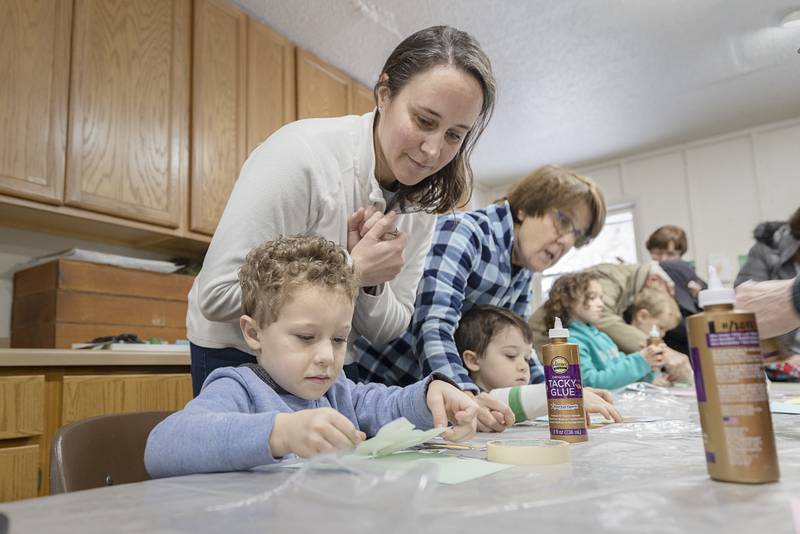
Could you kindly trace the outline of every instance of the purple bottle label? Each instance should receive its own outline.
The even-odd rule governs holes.
[[[706,402],[707,400],[706,391],[703,378],[699,350],[695,347],[690,347],[690,357],[694,375],[696,392],[698,402]]]
[[[566,359],[557,355],[552,361],[550,365],[545,367],[545,378],[547,389],[547,395],[549,399],[583,399],[580,369],[579,365],[568,364]]]

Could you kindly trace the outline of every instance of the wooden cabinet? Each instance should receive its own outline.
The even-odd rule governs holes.
[[[20,375],[0,378],[0,439],[11,439],[38,435],[44,432],[44,375]]]
[[[121,374],[119,375],[89,375],[65,376],[63,380],[63,397],[61,423],[63,425],[86,418],[104,414],[146,411],[175,411],[181,409],[192,396],[191,376],[187,374]]]
[[[297,55],[296,81],[297,89],[297,113],[298,119],[318,117],[334,117],[348,114],[351,106],[351,79],[341,71],[325,63],[310,52],[297,48]]]
[[[248,18],[247,29],[247,151],[248,155],[259,144],[280,127],[296,119],[295,100],[295,47],[286,39],[252,18]]]
[[[60,427],[75,421],[99,415],[140,411],[173,411],[181,409],[192,397],[191,377],[189,373],[189,355],[173,353],[140,353],[109,351],[68,351],[24,349],[0,349],[0,502],[48,495],[50,454],[54,436]]]
[[[39,494],[41,477],[39,460],[40,456],[40,447],[36,445],[26,445],[4,448],[0,448],[0,502],[37,497]]]
[[[246,39],[247,19],[245,14],[224,0],[196,0],[194,18],[192,135],[192,160],[190,230],[213,235],[246,154]]]
[[[66,185],[66,204],[176,228],[180,221],[181,186],[188,170],[190,11],[189,0],[138,0],[134,2],[117,2],[109,0],[82,0],[75,5],[70,103],[70,128]]]
[[[246,15],[229,0],[0,0],[0,223],[140,247],[159,247],[193,255],[206,246],[215,230],[247,154],[282,125],[299,118],[362,114],[374,108],[371,90],[282,37],[257,20]]]
[[[366,86],[353,81],[351,84],[350,92],[351,98],[349,108],[349,114],[362,115],[372,111],[375,107],[375,101],[372,89]]]
[[[62,201],[65,166],[70,39],[72,0],[0,0],[0,90],[0,192],[55,204]]]
[[[4,373],[0,374],[0,502],[35,497],[39,494],[41,487],[40,463],[42,450],[40,440],[45,431],[45,378],[44,373],[22,372],[8,376]]]

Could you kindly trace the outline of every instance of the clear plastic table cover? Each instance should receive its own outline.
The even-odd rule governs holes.
[[[553,466],[520,466],[454,486],[437,485],[431,465],[418,465],[399,471],[387,471],[347,457],[327,457],[311,461],[298,470],[270,465],[247,472],[191,476],[145,482],[0,505],[0,511],[10,516],[10,533],[37,532],[214,532],[236,533],[277,532],[461,533],[483,531],[665,533],[707,532],[779,534],[797,532],[792,517],[792,502],[800,499],[800,417],[773,413],[781,471],[781,482],[759,486],[714,482],[707,475],[695,399],[673,396],[666,390],[641,384],[616,393],[616,403],[625,415],[637,415],[655,421],[610,425],[590,430],[589,442],[571,445],[572,463]],[[499,438],[548,438],[547,424],[528,421],[500,434],[480,434],[469,443],[476,444]],[[772,385],[771,398],[780,402],[786,395],[800,395],[800,385]],[[476,449],[458,454],[485,458],[485,450]]]

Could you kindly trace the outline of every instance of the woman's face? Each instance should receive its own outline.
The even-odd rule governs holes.
[[[683,254],[675,248],[675,242],[669,241],[666,248],[655,247],[649,250],[652,259],[659,262],[673,260],[679,260]]]
[[[474,77],[451,65],[441,65],[418,74],[394,95],[390,95],[387,87],[381,87],[378,92],[378,105],[381,111],[375,134],[376,176],[383,186],[392,189],[399,183],[408,186],[413,186],[442,169],[456,156],[468,131],[472,128],[480,113],[483,101],[481,86]]]
[[[512,263],[517,266],[524,267],[533,272],[542,272],[553,265],[576,244],[576,236],[574,230],[587,235],[591,221],[591,214],[589,209],[583,202],[577,205],[559,210],[553,209],[548,211],[545,215],[538,217],[530,216],[521,211],[517,212],[517,219],[523,221],[515,226],[515,239],[512,252]]]

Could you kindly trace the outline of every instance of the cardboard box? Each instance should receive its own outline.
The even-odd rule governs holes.
[[[96,337],[127,333],[137,334],[140,338],[161,337],[171,343],[186,338],[185,324],[188,294],[193,282],[193,276],[159,273],[86,262],[60,259],[15,273],[11,327],[11,348],[70,348],[73,343],[89,341]]]

